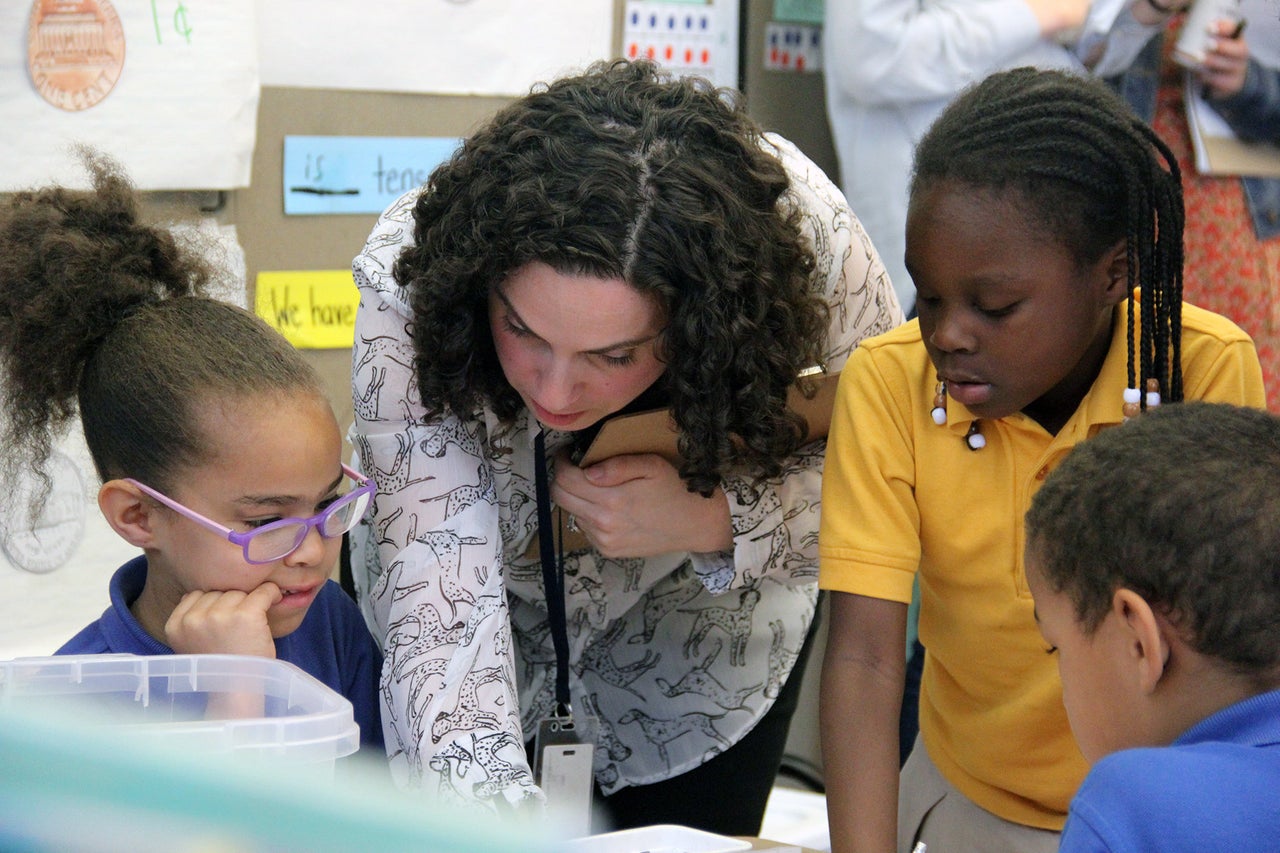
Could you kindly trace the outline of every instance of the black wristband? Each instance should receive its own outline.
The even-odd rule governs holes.
[[[1166,15],[1170,15],[1185,10],[1182,8],[1177,8],[1171,5],[1163,5],[1155,0],[1145,0],[1146,3],[1159,13]]]

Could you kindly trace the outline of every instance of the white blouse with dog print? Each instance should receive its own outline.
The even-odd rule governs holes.
[[[540,796],[527,765],[524,742],[553,708],[555,661],[536,547],[526,556],[537,529],[533,441],[539,426],[527,411],[505,426],[486,410],[471,418],[424,419],[413,371],[412,344],[405,331],[411,313],[390,271],[401,249],[412,240],[414,191],[400,198],[382,215],[352,267],[361,296],[353,358],[355,421],[349,434],[362,471],[374,475],[378,491],[374,509],[352,536],[352,570],[362,609],[386,656],[381,682],[385,739],[397,784],[426,789],[438,803],[492,807]],[[826,443],[819,439],[786,461],[782,475],[753,490],[749,478],[730,478],[722,485],[729,498],[735,541],[732,565],[679,552],[645,559],[606,559],[592,549],[564,554],[572,706],[600,719],[594,774],[603,792],[668,779],[695,767],[740,740],[767,711],[790,672],[815,613],[820,482]],[[814,283],[831,307],[826,364],[838,371],[857,342],[901,323],[902,314],[878,255],[839,191],[819,169],[786,140],[768,135],[793,182],[785,202],[799,206],[817,261]],[[570,436],[549,432],[546,452],[551,458]]]

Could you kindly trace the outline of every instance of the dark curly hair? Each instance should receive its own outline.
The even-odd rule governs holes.
[[[1091,635],[1107,616],[1116,589],[1129,588],[1170,619],[1198,652],[1219,659],[1238,672],[1274,685],[1280,676],[1280,444],[1280,418],[1261,410],[1214,403],[1191,402],[1157,408],[1078,445],[1045,481],[1026,514],[1027,556],[1054,591],[1068,595],[1082,629]]]
[[[207,460],[208,446],[198,431],[193,413],[200,400],[255,392],[311,390],[324,394],[317,374],[287,341],[250,312],[201,294],[216,277],[202,257],[181,247],[167,228],[142,224],[132,186],[114,162],[86,150],[81,153],[93,180],[90,192],[54,187],[17,193],[0,210],[0,394],[4,399],[0,467],[7,476],[29,466],[48,489],[45,467],[55,441],[78,412],[96,470],[103,480],[129,475],[164,491],[174,471]],[[45,497],[39,490],[33,498],[33,513]]]
[[[681,473],[691,490],[707,493],[737,464],[771,477],[804,439],[804,423],[786,409],[786,394],[800,370],[819,361],[826,327],[826,305],[813,291],[814,254],[801,235],[799,213],[783,201],[789,179],[736,94],[699,79],[674,79],[646,61],[596,63],[582,74],[545,84],[499,112],[432,175],[414,210],[416,243],[398,256],[393,275],[410,292],[418,383],[428,414],[469,413],[486,404],[508,423],[523,406],[498,363],[488,320],[488,294],[510,272],[537,260],[563,274],[622,279],[641,293],[653,296],[668,321],[657,351],[666,365],[665,388],[680,433]]]
[[[1109,88],[1097,79],[1069,73],[1025,67],[994,74],[962,93],[940,116],[916,147],[911,190],[912,197],[938,182],[954,181],[969,187],[1017,192],[1024,211],[1071,252],[1081,268],[1096,262],[1111,247],[1124,240],[1127,250],[1130,302],[1128,387],[1145,389],[1149,378],[1158,382],[1164,401],[1177,402],[1183,397],[1180,354],[1184,215],[1179,167],[1168,146]],[[1141,317],[1141,350],[1135,350],[1134,320]],[[1131,302],[1134,286],[1141,287],[1140,308]]]

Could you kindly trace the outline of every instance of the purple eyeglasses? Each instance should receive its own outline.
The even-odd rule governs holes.
[[[308,518],[283,518],[245,532],[236,532],[188,508],[157,491],[131,478],[124,479],[155,500],[242,548],[246,561],[252,564],[266,564],[282,559],[299,549],[312,527],[325,538],[337,538],[354,528],[364,516],[375,492],[374,481],[363,476],[346,465],[341,465],[344,474],[358,484],[354,490],[338,498],[321,512]]]

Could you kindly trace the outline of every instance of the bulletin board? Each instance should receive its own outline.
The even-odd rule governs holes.
[[[454,96],[300,88],[264,87],[261,92],[258,125],[258,140],[252,163],[253,180],[248,188],[235,192],[229,216],[234,219],[245,256],[250,305],[259,272],[274,270],[348,270],[376,221],[377,213],[312,216],[288,216],[284,213],[281,178],[286,135],[462,137],[511,99],[502,97]],[[350,388],[350,349],[305,349],[303,354],[319,369],[343,431],[353,416]]]

